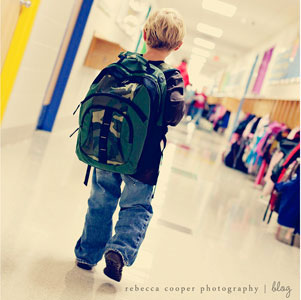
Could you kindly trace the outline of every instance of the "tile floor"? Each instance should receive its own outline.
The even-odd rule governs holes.
[[[183,124],[169,131],[169,142],[164,155],[164,161],[155,197],[153,201],[154,215],[135,264],[129,268],[125,268],[121,284],[107,278],[102,272],[105,263],[100,262],[93,272],[84,271],[74,266],[73,247],[82,230],[89,191],[82,183],[86,166],[78,161],[74,153],[75,138],[67,138],[73,128],[66,126],[51,133],[37,132],[18,141],[3,142],[2,149],[2,300],[82,300],[103,299],[107,300],[162,299],[170,300],[177,299],[256,299],[260,300],[299,299],[299,249],[278,242],[274,237],[276,222],[275,216],[268,226],[261,221],[266,205],[259,200],[259,191],[253,188],[253,183],[247,176],[224,166],[221,162],[221,154],[225,148],[226,139],[213,133],[197,130]]]

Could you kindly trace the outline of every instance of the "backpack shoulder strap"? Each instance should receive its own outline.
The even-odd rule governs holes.
[[[162,86],[163,94],[162,107],[161,114],[159,120],[158,125],[163,125],[164,111],[166,98],[167,92],[167,83],[168,73],[173,73],[179,70],[170,65],[164,62],[157,66],[156,67],[162,71],[164,75],[164,79],[165,79],[161,86]]]
[[[171,72],[173,72],[178,71],[179,73],[179,70],[168,64],[164,62],[162,63],[157,67],[165,74]]]

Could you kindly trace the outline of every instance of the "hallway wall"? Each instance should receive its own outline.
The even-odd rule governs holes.
[[[123,0],[116,0],[115,4],[109,5],[114,13],[111,17],[100,8],[99,1],[94,1],[81,43],[74,63],[64,95],[58,112],[56,121],[53,130],[56,130],[57,126],[62,126],[65,122],[69,122],[70,119],[77,128],[77,121],[78,115],[74,116],[72,114],[79,103],[85,96],[92,82],[99,72],[100,71],[83,65],[93,36],[94,34],[105,39],[118,44],[125,49],[129,51],[135,51],[136,46],[139,38],[139,34],[132,36],[127,35],[115,22],[119,11],[127,8],[126,2]],[[156,1],[151,1],[153,9],[156,5]]]
[[[2,143],[8,143],[24,139],[26,136],[30,136],[35,130],[45,95],[64,37],[73,8],[76,0],[67,0],[63,1],[55,0],[41,0],[41,2],[33,28],[17,77],[7,108],[2,124],[1,130],[2,134]],[[64,122],[66,117],[77,123],[77,117],[72,116],[73,110],[82,99],[86,93],[92,81],[99,71],[94,69],[88,68],[83,65],[91,40],[94,34],[98,35],[113,42],[119,43],[123,48],[133,51],[135,50],[139,35],[129,36],[117,25],[115,21],[118,14],[127,9],[127,1],[121,0],[114,1],[110,5],[113,15],[104,12],[101,8],[101,4],[107,1],[94,0],[93,6],[87,22],[83,37],[80,44],[57,117],[59,126]],[[156,0],[151,0],[152,7],[156,8]]]
[[[75,0],[63,0],[65,1],[54,0],[50,1],[42,0],[33,27],[15,83],[7,107],[2,124],[2,131],[5,137],[8,130],[22,128],[23,133],[31,133],[35,128],[40,111],[45,92],[54,66],[58,55],[64,35]]]
[[[278,54],[292,44],[298,35],[299,22],[296,20],[286,27],[280,32],[266,41],[262,41],[261,45],[254,45],[253,49],[243,57],[239,58],[235,63],[228,66],[224,71],[232,74],[241,72],[240,84],[236,86],[228,86],[223,93],[224,94],[229,97],[241,98],[243,94],[249,75],[250,71],[255,59],[256,55],[259,54],[259,58],[255,70],[249,89],[247,97],[251,98],[255,96],[256,97],[271,99],[284,99],[295,100],[300,99],[299,90],[299,83],[297,80],[290,82],[285,82],[274,84],[269,84],[269,79],[273,65]],[[271,47],[275,47],[271,60],[268,67],[261,91],[260,96],[255,95],[251,93],[255,81],[257,76],[258,69],[261,63],[263,53]],[[215,76],[217,78],[222,76],[223,71],[221,71]]]

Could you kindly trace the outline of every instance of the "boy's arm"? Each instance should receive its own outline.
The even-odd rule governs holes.
[[[166,79],[167,83],[167,88],[165,113],[164,118],[165,116],[165,125],[175,126],[179,123],[184,115],[185,106],[184,91],[184,82],[182,76],[178,70],[166,75]]]

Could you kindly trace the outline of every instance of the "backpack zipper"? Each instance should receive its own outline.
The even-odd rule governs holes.
[[[78,103],[78,105],[73,113],[74,116],[75,114],[79,108],[82,102],[81,101],[79,105]]]
[[[144,71],[137,71],[133,72],[127,68],[127,67],[122,64],[119,64],[119,66],[127,71],[130,75],[131,76],[138,78],[141,78],[131,74],[140,73],[141,73],[145,75],[145,77],[147,77],[155,84],[158,94],[160,98],[160,103],[162,99],[161,100],[162,92],[160,86],[156,80],[155,80],[154,76]],[[117,70],[117,71],[121,70],[119,68],[113,65],[109,68],[113,68]],[[108,70],[103,74],[108,73],[110,74],[109,70]],[[161,70],[163,74],[165,73]],[[161,69],[157,67],[159,70]],[[142,82],[137,82],[140,83]]]
[[[162,93],[160,85],[158,83],[152,75],[147,73],[143,71],[137,71],[134,73],[144,73],[149,80],[153,82],[156,88],[158,94],[160,98],[159,102],[161,103],[162,99]],[[131,106],[133,106],[133,109],[136,110],[137,113],[140,117],[142,119],[146,120],[146,118],[144,114],[137,105],[126,98],[116,95],[112,93],[112,95],[116,96],[120,98],[126,102]],[[123,65],[118,65],[122,68],[125,69],[134,80],[129,80],[129,82],[137,83],[142,84],[143,79],[142,81],[141,77],[135,76],[128,68]],[[112,75],[114,75],[111,70],[114,69],[118,72],[120,73],[120,69],[116,66],[113,65],[109,68],[107,68],[102,71],[98,76],[100,78],[107,74]],[[94,96],[103,94],[103,95],[107,94],[110,95],[110,93],[93,93],[80,102],[73,113],[74,116],[80,106],[92,97]],[[142,112],[138,112],[134,107],[135,106]],[[143,113],[144,117],[141,117]],[[157,107],[160,108],[160,106]]]
[[[69,135],[70,139],[79,129],[79,126],[73,133]]]
[[[81,104],[85,103],[88,100],[93,97],[98,96],[105,96],[117,98],[130,106],[137,114],[140,118],[142,122],[145,122],[147,118],[143,111],[139,108],[137,104],[134,103],[130,100],[129,99],[113,93],[103,93],[99,92],[101,93],[94,93],[90,95],[85,99],[81,102]]]

